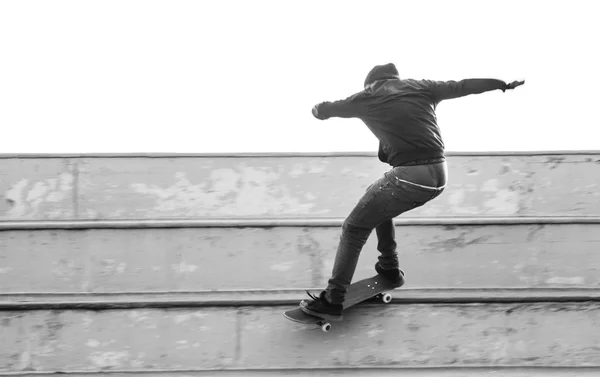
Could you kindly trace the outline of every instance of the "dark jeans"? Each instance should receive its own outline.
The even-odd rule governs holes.
[[[399,179],[410,181],[410,168],[404,167],[396,167],[389,171],[381,178],[371,185],[344,222],[331,277],[327,289],[327,298],[333,303],[339,304],[343,302],[346,291],[351,282],[355,272],[360,253],[373,229],[376,229],[378,240],[377,248],[380,253],[378,259],[383,269],[391,269],[399,267],[395,238],[393,219],[403,213],[421,206],[439,196],[445,190],[422,187],[401,181]]]

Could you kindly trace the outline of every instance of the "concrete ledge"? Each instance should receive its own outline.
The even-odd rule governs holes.
[[[151,158],[122,155],[88,157],[0,158],[0,205],[0,219],[9,221],[32,220],[63,220],[156,219],[293,217],[298,218],[338,218],[347,216],[367,187],[390,168],[372,156],[339,154],[259,155],[184,155],[173,157],[162,155]],[[424,206],[407,213],[402,217],[478,216],[600,216],[600,205],[598,185],[599,153],[575,153],[469,154],[448,156],[449,182],[445,191],[440,197]]]
[[[20,221],[0,221],[0,230],[40,230],[63,229],[135,229],[158,228],[262,228],[285,227],[341,227],[345,219],[339,218],[326,219],[316,218],[248,218],[244,219],[236,218],[216,218],[214,219],[166,219],[144,220],[82,220]],[[537,224],[541,225],[548,224],[600,224],[600,216],[551,216],[493,217],[449,217],[427,218],[395,218],[394,223],[398,226],[448,226],[471,225],[514,225]]]
[[[600,373],[600,367],[506,367],[474,366],[461,368],[449,367],[405,368],[401,367],[363,368],[309,368],[287,369],[238,369],[186,370],[168,370],[93,372],[61,372],[60,375],[76,377],[102,376],[111,377],[129,377],[133,375],[141,377],[166,377],[170,376],[187,377],[220,376],[226,377],[265,376],[269,377],[288,376],[304,376],[308,377],[315,376],[329,377],[334,376],[373,376],[430,377],[478,377],[482,376],[497,377],[597,377]],[[55,373],[27,373],[17,372],[13,373],[0,373],[0,377],[11,376],[28,377],[47,376]]]
[[[516,304],[444,304],[384,305],[354,308],[346,312],[344,321],[334,323],[330,333],[325,333],[313,326],[305,326],[285,320],[281,314],[287,307],[267,307],[115,310],[99,311],[88,310],[10,311],[0,312],[0,327],[2,343],[0,350],[0,372],[90,372],[209,369],[267,369],[379,367],[445,367],[478,366],[565,367],[598,366],[598,350],[600,346],[600,303],[520,303]]]
[[[0,310],[60,310],[83,309],[104,310],[119,309],[155,308],[230,307],[257,306],[272,306],[295,305],[300,301],[307,298],[305,290],[295,289],[278,290],[215,291],[193,292],[163,292],[143,293],[127,292],[108,294],[81,294],[77,293],[67,294],[40,293],[36,294],[0,294]],[[407,289],[401,288],[392,292],[393,298],[391,304],[433,304],[502,303],[587,302],[600,301],[600,288],[580,289],[533,289],[529,288],[511,289],[453,289],[449,288],[429,289]],[[378,300],[374,299],[360,305],[382,305]],[[318,293],[319,288],[308,289],[314,293]]]
[[[332,268],[340,236],[340,227],[204,228],[111,229],[7,230],[0,232],[0,283],[3,293],[71,292],[88,293],[134,292],[237,290],[255,289],[325,287]],[[600,288],[600,224],[526,224],[522,225],[449,225],[441,226],[413,225],[396,227],[396,236],[401,265],[408,275],[406,288]],[[373,233],[363,248],[354,279],[372,276],[377,258],[377,236]]]
[[[165,152],[149,152],[141,153],[137,152],[129,153],[11,153],[13,154],[0,153],[0,159],[29,158],[41,159],[48,158],[176,158],[180,157],[185,158],[235,158],[264,157],[268,158],[279,157],[377,157],[377,153],[365,151],[366,152],[274,152],[252,153],[187,153]],[[449,157],[458,156],[550,156],[563,155],[567,156],[572,155],[600,155],[600,150],[548,150],[546,151],[475,151],[471,152],[465,151],[449,151],[445,152],[445,156]]]

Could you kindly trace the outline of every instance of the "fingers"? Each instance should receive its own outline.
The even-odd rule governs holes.
[[[522,81],[514,81],[508,85],[508,89],[513,89],[524,84],[525,81],[524,80]]]

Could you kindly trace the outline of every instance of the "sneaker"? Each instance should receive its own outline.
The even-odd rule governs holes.
[[[379,275],[383,276],[387,280],[396,288],[403,286],[405,282],[404,277],[404,273],[402,270],[398,269],[384,270],[378,261],[375,266],[375,269]]]
[[[318,297],[314,295],[307,291],[307,293],[313,300],[308,302],[304,301],[301,302],[300,307],[305,313],[325,319],[333,321],[340,321],[344,318],[342,316],[343,304],[333,304],[328,301],[325,297],[325,291],[322,291]]]

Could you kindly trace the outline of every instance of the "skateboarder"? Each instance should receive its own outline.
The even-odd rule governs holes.
[[[404,277],[400,272],[396,247],[393,218],[423,205],[439,196],[446,186],[447,167],[444,155],[444,145],[437,123],[435,110],[440,101],[499,89],[503,91],[523,85],[525,81],[515,81],[509,84],[497,79],[467,79],[460,81],[442,81],[401,79],[394,63],[376,66],[369,72],[364,83],[364,89],[344,100],[318,103],[311,111],[316,118],[323,120],[333,117],[361,119],[379,141],[378,160],[391,165],[391,169],[369,187],[344,222],[331,277],[326,288],[318,297],[309,294],[312,300],[302,305],[302,311],[330,320],[341,320],[345,293],[353,278],[360,252],[374,228],[378,238],[377,248],[380,253],[374,269],[397,287],[404,285]]]

